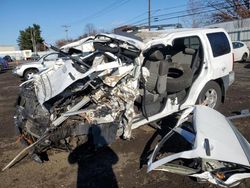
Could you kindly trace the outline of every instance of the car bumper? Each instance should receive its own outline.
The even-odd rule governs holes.
[[[232,71],[229,73],[228,80],[228,86],[232,85],[235,80],[235,73],[236,72]]]
[[[16,75],[20,77],[24,76],[23,75],[22,72],[15,68],[15,69],[12,70],[12,74]]]
[[[225,91],[225,93],[228,89],[230,85],[231,86],[235,80],[235,75],[234,71],[230,71],[232,72],[229,72],[229,74],[223,77],[222,78]]]

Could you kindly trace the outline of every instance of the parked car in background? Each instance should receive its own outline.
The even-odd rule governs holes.
[[[244,42],[238,41],[233,41],[232,44],[233,44],[234,60],[236,62],[240,61],[245,62],[246,62],[248,57],[249,57],[249,50],[247,46]]]
[[[29,62],[19,65],[13,70],[13,74],[14,74],[22,78],[24,78],[24,80],[27,80],[33,77],[33,75],[37,73],[47,69],[53,66],[55,62],[61,55],[59,55],[59,53],[54,52],[56,53],[53,53],[47,54],[43,56],[38,60],[33,62]]]
[[[37,54],[32,54],[30,58],[28,59],[30,60],[34,60],[35,61],[40,59],[40,56]]]
[[[3,59],[4,59],[8,62],[12,62],[14,60],[8,55],[4,56]]]
[[[0,71],[7,70],[9,68],[9,64],[8,63],[5,59],[0,57]]]

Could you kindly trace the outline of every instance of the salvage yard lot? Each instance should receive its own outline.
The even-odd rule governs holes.
[[[182,176],[161,172],[146,173],[146,164],[140,169],[140,158],[145,148],[151,141],[155,131],[147,126],[144,126],[133,132],[135,139],[128,141],[118,140],[109,147],[97,151],[95,155],[84,159],[84,148],[80,148],[71,154],[64,152],[54,150],[49,152],[49,160],[43,164],[38,164],[32,161],[28,157],[12,168],[4,172],[0,172],[0,187],[94,187],[181,187],[217,187],[207,184],[198,184],[190,179]],[[18,85],[21,83],[19,79],[11,75],[11,71],[0,73],[0,166],[1,168],[9,162],[20,150],[22,146],[16,143],[16,139],[15,130],[13,122],[14,106],[18,91]],[[220,111],[227,116],[234,112],[239,111],[243,109],[250,108],[250,63],[240,64],[242,63],[235,63],[234,68],[236,75],[236,79],[234,83],[230,88],[227,95],[225,103],[221,106]],[[236,125],[245,137],[250,141],[250,118],[246,118],[235,121]],[[250,187],[250,180],[246,180],[238,187]]]

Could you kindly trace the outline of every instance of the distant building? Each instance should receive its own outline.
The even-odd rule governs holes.
[[[0,50],[1,52],[8,51],[16,51],[16,47],[11,45],[0,45]]]
[[[20,60],[25,59],[25,60],[31,57],[32,53],[31,50],[17,50],[15,46],[9,45],[0,45],[0,57],[2,57],[6,55],[8,55],[12,57],[13,59]]]
[[[240,19],[232,21],[219,23],[213,24],[208,26],[211,27],[219,27],[223,28],[227,31],[230,36],[232,41],[241,41],[245,42],[248,46],[249,48],[250,46],[250,18],[246,18],[248,19]]]

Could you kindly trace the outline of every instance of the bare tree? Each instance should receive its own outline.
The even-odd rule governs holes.
[[[216,10],[218,10],[214,13],[212,13],[212,22],[216,23],[217,22],[231,21],[232,20],[239,19],[250,18],[250,4],[249,0],[224,0],[219,2],[215,0],[209,0],[207,3],[209,7],[212,7]]]
[[[188,0],[187,7],[187,15],[189,15],[185,17],[181,20],[183,21],[185,26],[187,27],[191,27],[195,28],[203,26],[207,21],[206,17],[208,17],[204,14],[199,13],[202,12],[204,7],[204,3],[203,1],[193,0]]]
[[[56,41],[55,40],[55,44],[57,47],[61,47],[69,43],[76,41],[77,40],[68,39],[70,40],[60,39]]]
[[[97,31],[95,27],[92,23],[89,23],[85,25],[85,32],[88,36],[93,35],[94,35],[98,32]]]
[[[97,30],[93,24],[89,23],[85,25],[85,33],[84,33],[78,37],[74,39],[67,39],[69,40],[64,39],[60,39],[55,42],[55,45],[58,47],[60,47],[69,43],[74,42],[87,37],[91,35],[95,35],[99,32],[105,32],[104,28],[103,30]]]

